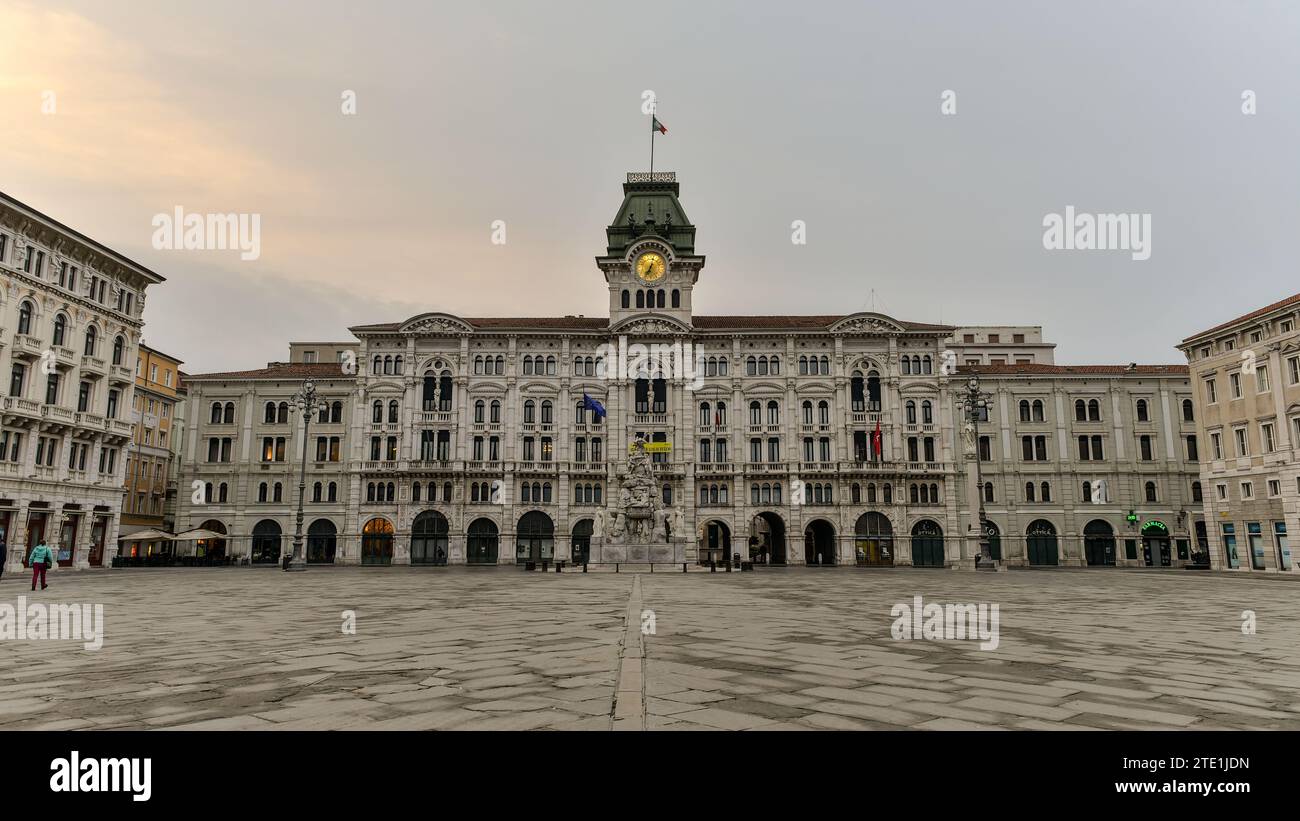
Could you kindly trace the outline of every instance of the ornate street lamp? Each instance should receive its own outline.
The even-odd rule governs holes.
[[[308,567],[303,547],[303,529],[305,490],[306,486],[305,475],[309,442],[309,428],[312,415],[329,407],[323,401],[317,404],[317,395],[314,382],[309,376],[304,382],[302,387],[291,400],[291,404],[301,412],[304,424],[297,512],[292,554],[283,559],[283,569],[287,571],[305,571]]]
[[[979,541],[980,552],[976,559],[977,567],[982,560],[994,561],[989,552],[990,526],[986,518],[985,499],[982,477],[982,462],[979,450],[979,424],[981,416],[986,416],[992,398],[991,394],[980,390],[980,381],[977,373],[972,373],[967,382],[965,395],[960,399],[973,442],[974,456],[977,474]]]

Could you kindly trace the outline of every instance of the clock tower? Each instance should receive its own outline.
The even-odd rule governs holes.
[[[633,317],[670,318],[690,327],[692,291],[705,260],[694,252],[695,228],[689,221],[678,199],[679,189],[675,172],[629,172],[623,187],[623,201],[607,231],[607,254],[596,259],[608,285],[611,327]]]

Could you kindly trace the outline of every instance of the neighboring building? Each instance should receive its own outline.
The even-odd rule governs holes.
[[[135,393],[132,406],[133,438],[126,456],[125,494],[122,507],[119,556],[140,557],[171,552],[172,542],[162,539],[152,540],[123,538],[147,530],[172,532],[176,487],[172,463],[176,417],[181,404],[179,360],[143,344],[139,345],[135,368]]]
[[[695,313],[692,290],[704,267],[672,173],[630,174],[597,265],[607,285],[609,316],[463,318],[433,311],[398,322],[353,326],[357,343],[293,343],[289,363],[271,363],[264,369],[192,376],[182,486],[201,479],[205,503],[180,495],[177,529],[203,527],[228,536],[200,549],[228,551],[268,563],[290,548],[303,424],[290,402],[305,377],[313,376],[327,407],[314,416],[309,434],[305,525],[309,560],[343,563],[510,563],[548,558],[583,561],[605,511],[615,507],[630,440],[638,433],[669,450],[652,454],[664,502],[679,510],[693,562],[735,554],[766,562],[973,566],[977,538],[972,528],[975,464],[960,454],[963,421],[954,401],[967,375],[944,373],[945,349],[982,357],[985,386],[999,397],[990,421],[989,518],[1002,528],[1001,549],[1009,562],[1086,563],[1080,534],[1093,519],[1111,523],[1115,564],[1142,564],[1127,551],[1127,510],[1167,525],[1175,544],[1191,522],[1177,513],[1187,508],[1194,476],[1177,447],[1184,423],[1169,414],[1187,390],[1184,368],[1051,368],[1054,345],[1043,343],[1039,327],[959,328],[865,313],[810,316],[720,316]],[[640,344],[677,345],[675,361],[617,367]],[[1023,500],[1008,489],[1020,485],[1017,470],[1054,485],[1050,502]],[[1103,474],[1077,459],[1076,436],[1101,437]],[[1109,479],[1111,501],[1103,507],[1081,500],[1079,482],[1097,477]],[[1020,535],[1041,519],[1054,527],[1060,551],[1051,556],[1041,532],[1031,546]],[[1019,461],[1022,435],[1047,458]],[[608,416],[598,420],[583,395],[602,403]],[[1075,398],[1084,400],[1084,422],[1070,416]],[[682,360],[698,362],[698,377],[675,366]],[[1029,420],[1015,418],[1021,398],[1029,401]],[[1145,502],[1145,481],[1156,482],[1156,501]],[[1006,366],[984,365],[988,355],[1008,356]],[[1138,400],[1146,400],[1150,421],[1138,419]],[[1143,484],[1124,483],[1130,467]],[[1017,367],[1017,352],[1036,361]]]
[[[967,366],[1015,364],[1054,364],[1055,343],[1043,342],[1041,326],[970,326],[957,328],[945,344],[957,354],[956,366]]]
[[[1204,527],[1196,429],[1187,367],[1181,366],[1064,366],[1023,364],[961,367],[955,393],[959,401],[965,378],[978,372],[981,391],[993,395],[987,421],[981,421],[976,451],[980,457],[978,491],[973,461],[962,450],[959,470],[968,476],[967,503],[961,511],[962,531],[977,526],[980,494],[992,529],[991,552],[1009,565],[1129,566],[1178,567],[1194,563],[1193,555],[1203,553]]]
[[[1217,569],[1297,573],[1288,537],[1300,531],[1300,352],[1300,293],[1184,339],[1179,346],[1188,359],[1194,384],[1198,434],[1205,450],[1200,479],[1204,488],[1211,565]]]
[[[0,534],[9,543],[7,569],[20,569],[32,547],[43,539],[55,546],[60,566],[106,565],[116,551],[128,443],[133,432],[129,416],[146,287],[164,281],[161,276],[4,194],[0,194],[0,369],[7,377],[0,441]]]

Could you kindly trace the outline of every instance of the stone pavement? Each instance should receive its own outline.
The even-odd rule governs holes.
[[[742,574],[527,573],[513,568],[315,568],[302,575],[264,568],[53,572],[50,590],[32,595],[24,578],[0,579],[0,605],[30,601],[104,604],[106,634],[102,650],[86,652],[79,641],[0,641],[0,729],[162,728],[259,729],[645,729],[1300,728],[1300,589],[1295,580],[1179,571],[1029,570],[994,574],[938,570],[768,569]],[[996,650],[980,650],[978,641],[892,640],[890,608],[919,594],[929,603],[997,603],[1001,640]],[[1257,634],[1241,633],[1243,610],[1256,612]],[[346,610],[355,611],[356,635],[341,632]]]

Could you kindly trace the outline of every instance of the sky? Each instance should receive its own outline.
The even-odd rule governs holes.
[[[468,316],[607,315],[607,291],[596,265],[628,171],[647,170],[650,133],[642,93],[652,91],[668,133],[655,141],[655,169],[675,171],[705,264],[693,300],[701,314],[880,312],[915,322],[1042,325],[1060,363],[1178,363],[1181,338],[1299,291],[1295,249],[1300,210],[1300,4],[1292,2],[715,2],[302,2],[153,0],[31,3],[0,0],[0,190],[168,277],[146,295],[144,341],[183,360],[189,373],[251,368],[287,358],[288,342],[348,339],[347,327],[439,311]],[[1149,259],[1123,249],[1045,249],[1044,219],[1069,207],[1082,214],[1138,214],[1150,219]],[[154,218],[182,211],[257,215],[261,253],[156,248]],[[805,243],[792,242],[794,221],[803,221]],[[505,223],[505,244],[492,242],[497,220]]]

